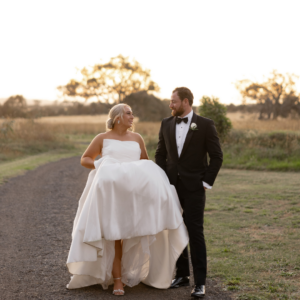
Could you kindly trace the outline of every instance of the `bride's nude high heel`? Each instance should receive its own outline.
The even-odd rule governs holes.
[[[123,296],[125,293],[125,291],[120,289],[116,289],[118,290],[113,290],[113,295],[119,296]],[[113,278],[113,280],[118,280],[122,278],[120,277],[118,278]],[[115,293],[122,293],[120,295],[116,295]],[[125,287],[125,285],[122,286]]]

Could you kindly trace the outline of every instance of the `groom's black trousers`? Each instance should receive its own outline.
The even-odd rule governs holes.
[[[198,191],[191,192],[186,189],[182,183],[178,175],[176,186],[176,188],[181,205],[183,209],[183,218],[189,234],[189,243],[194,276],[195,285],[205,285],[207,270],[207,261],[206,248],[203,230],[205,199],[206,201],[205,190],[201,187]],[[176,265],[177,269],[176,273],[176,277],[181,277],[190,276],[188,252],[188,248],[186,247],[178,260]]]

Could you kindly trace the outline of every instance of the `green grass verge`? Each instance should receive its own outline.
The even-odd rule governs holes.
[[[15,156],[11,153],[11,159],[7,161],[0,161],[0,185],[8,179],[15,176],[23,174],[28,170],[32,170],[46,163],[56,161],[65,158],[79,155],[81,156],[88,145],[94,137],[94,135],[70,135],[72,134],[66,135],[62,134],[61,137],[63,141],[68,141],[65,143],[57,143],[53,142],[51,146],[57,148],[53,150],[46,151],[45,143],[39,142],[44,147],[38,149],[39,154],[32,150],[32,143],[25,145],[22,149],[22,153]]]
[[[2,163],[0,165],[0,185],[8,179],[15,176],[24,174],[27,170],[32,170],[46,163],[56,161],[65,158],[80,155],[82,155],[83,151],[83,147],[81,145],[71,150],[55,150],[36,155],[32,155],[27,157],[8,162]]]
[[[223,167],[237,169],[269,170],[272,171],[300,171],[300,135],[296,132],[271,132],[265,133],[250,131],[242,131],[232,130],[232,131],[222,146],[224,154],[224,158]]]
[[[232,170],[222,169],[212,190],[207,192],[207,200],[205,212],[205,231],[208,253],[208,273],[210,277],[221,279],[227,289],[235,292],[237,299],[244,300],[257,299],[300,299],[300,201],[299,174],[290,172],[285,173],[273,172]]]
[[[234,147],[223,147],[224,159],[223,163],[223,167],[227,168],[236,169],[258,170],[281,171],[293,171],[300,172],[300,156],[286,154],[285,157],[280,159],[276,158],[267,158],[262,155],[263,150],[253,149],[247,149],[246,147],[238,155],[232,148]],[[270,155],[273,150],[269,149],[268,151]]]

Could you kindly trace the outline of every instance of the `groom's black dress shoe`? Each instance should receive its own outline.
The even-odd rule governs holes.
[[[185,276],[187,277],[180,277],[176,278],[173,280],[171,285],[170,288],[177,288],[185,286],[189,286],[190,285],[189,282],[189,277]]]
[[[197,298],[203,298],[205,295],[205,285],[195,285],[194,289],[192,291],[191,296]]]

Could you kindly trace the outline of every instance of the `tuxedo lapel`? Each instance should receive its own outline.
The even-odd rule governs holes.
[[[176,139],[176,119],[174,116],[173,118],[170,125],[170,139],[171,149],[175,150],[174,151],[174,154],[177,160],[178,158],[178,153]]]
[[[189,128],[189,130],[186,136],[186,137],[182,151],[180,157],[182,157],[188,147],[189,144],[193,135],[194,131]],[[193,118],[192,116],[191,124],[189,126],[193,123],[196,123],[197,119],[197,116],[194,112],[193,114]]]

